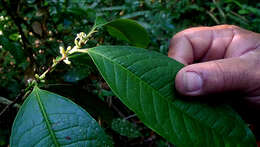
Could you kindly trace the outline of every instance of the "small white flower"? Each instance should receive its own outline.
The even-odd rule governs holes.
[[[66,54],[65,50],[63,46],[60,46],[59,49],[60,49],[60,53],[62,56],[63,57],[67,56],[66,55]]]
[[[63,60],[65,64],[66,64],[70,65],[71,63],[72,62],[68,60],[68,58],[64,59],[66,60]]]

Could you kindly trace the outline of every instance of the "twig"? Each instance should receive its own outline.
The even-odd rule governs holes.
[[[124,118],[125,116],[116,106],[112,104],[111,106],[114,110],[118,112],[119,116]]]
[[[82,50],[80,50],[81,46],[87,43],[87,42],[93,33],[97,32],[96,30],[97,26],[94,26],[87,35],[83,32],[79,33],[75,39],[74,41],[75,45],[72,49],[70,46],[69,46],[66,51],[65,51],[63,47],[60,47],[60,52],[62,55],[62,57],[53,61],[53,64],[42,74],[40,76],[36,74],[35,76],[37,80],[40,80],[40,82],[43,82],[45,77],[47,73],[51,72],[56,66],[58,64],[63,61],[67,64],[70,64],[70,61],[68,61],[68,55],[69,55],[76,52],[85,52],[86,54],[87,50],[86,49]],[[24,47],[25,52],[31,60],[32,61],[34,60],[33,55],[32,47],[31,47],[29,42],[26,37],[22,29],[21,22],[23,22],[23,20],[15,14],[15,11],[11,11],[13,10],[9,7],[8,6],[8,2],[4,1],[6,0],[1,0],[0,3],[1,4],[5,7],[4,8],[11,17],[18,28],[19,32],[21,36]],[[37,82],[35,80],[25,89],[21,90],[21,91],[16,97],[13,102],[9,103],[0,113],[0,117],[22,97],[22,100],[26,98],[29,93],[31,92],[31,88],[36,85],[37,85]],[[16,5],[17,6],[18,6],[17,2]]]
[[[35,85],[33,84],[29,85],[26,89],[22,89],[20,93],[18,94],[14,100],[15,101],[11,101],[13,102],[9,104],[0,112],[0,119],[1,117],[6,111],[20,100],[20,99],[23,100],[28,96],[31,91],[31,88]]]
[[[60,52],[62,56],[60,59],[56,60],[54,60],[52,65],[41,75],[36,75],[36,78],[41,81],[44,81],[44,79],[47,73],[51,72],[56,66],[58,64],[63,61],[67,64],[70,64],[70,61],[68,61],[68,56],[76,52],[82,52],[86,53],[87,51],[87,49],[80,49],[82,46],[86,44],[89,39],[96,31],[96,27],[94,26],[87,35],[83,32],[82,32],[78,34],[74,41],[75,45],[73,48],[71,46],[67,47],[66,52],[65,49],[62,47],[60,47]]]
[[[2,115],[11,107],[16,103],[18,102],[18,101],[24,93],[24,90],[21,90],[21,91],[16,97],[14,101],[6,106],[0,113],[0,119]]]
[[[55,67],[55,66],[61,62],[62,61],[66,59],[66,56],[63,57],[58,60],[59,61],[53,62],[52,66],[51,66],[38,78],[40,79],[44,79],[47,73],[51,72]]]
[[[238,17],[247,23],[249,23],[249,21],[244,17],[240,15],[239,14],[234,12],[235,11],[230,11],[232,14]]]
[[[211,12],[207,11],[207,14],[214,20],[216,24],[220,24],[219,20],[214,16]]]
[[[126,120],[136,116],[136,114],[131,114],[133,115],[130,115],[124,118]]]
[[[110,98],[111,102],[110,101],[110,106],[118,113],[120,117],[125,118],[126,116],[115,106],[112,102],[112,97],[109,96],[108,98]]]
[[[72,86],[72,84],[45,84],[44,87],[44,88],[48,89],[47,88],[54,86]]]
[[[12,101],[6,98],[0,96],[0,103],[7,105],[14,103]],[[19,108],[21,106],[18,104],[14,104],[13,107]]]
[[[216,0],[213,0],[213,2],[216,6],[219,12],[223,18],[224,23],[226,23],[226,15],[225,14],[219,5],[218,1],[217,3]]]

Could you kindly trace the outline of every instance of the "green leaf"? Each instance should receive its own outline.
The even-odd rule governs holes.
[[[117,19],[106,24],[106,27],[111,36],[116,37],[117,39],[126,41],[135,46],[144,48],[147,47],[150,41],[147,31],[139,24],[135,21],[130,19]]]
[[[11,53],[14,57],[17,63],[21,63],[22,62],[26,59],[22,48],[21,49],[21,45],[17,42],[12,41],[8,40],[9,39],[3,36],[1,37],[0,35],[0,44],[3,45],[3,48]]]
[[[125,119],[117,118],[119,119],[114,119],[112,122],[111,128],[118,133],[123,136],[126,136],[130,138],[136,138],[141,136],[142,134],[139,132],[138,127],[127,120]]]
[[[86,67],[77,67],[75,68],[74,68],[70,70],[65,74],[63,78],[65,80],[63,81],[74,83],[79,81],[89,76],[91,72],[91,69]]]
[[[99,28],[107,24],[108,22],[103,18],[99,16],[97,16],[95,22],[94,27]]]
[[[176,74],[183,66],[183,65],[174,60],[156,52],[146,50],[141,48],[122,46],[100,46],[88,50],[88,53],[91,57],[102,75],[113,91],[121,100],[127,106],[136,113],[143,123],[175,145],[179,147],[188,147],[192,146],[201,147],[219,147],[228,146],[251,147],[256,146],[256,141],[251,131],[237,113],[233,111],[230,107],[224,106],[210,106],[203,103],[191,101],[186,101],[179,99],[174,90],[174,82]]]
[[[68,99],[50,92],[35,87],[33,91],[27,98],[19,111],[12,128],[12,132],[10,142],[11,147],[19,147],[46,146],[53,146],[57,147],[62,146],[101,146],[99,147],[108,146],[113,146],[112,142],[94,119],[85,111],[80,107]]]

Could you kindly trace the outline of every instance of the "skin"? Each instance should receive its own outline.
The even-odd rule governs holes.
[[[190,28],[178,33],[171,39],[169,53],[168,51],[168,56],[186,65],[183,69],[179,71],[176,77],[175,84],[177,90],[180,94],[194,98],[204,96],[230,92],[235,93],[239,93],[247,103],[259,108],[260,108],[260,34],[256,33],[231,25],[218,25],[220,26]]]

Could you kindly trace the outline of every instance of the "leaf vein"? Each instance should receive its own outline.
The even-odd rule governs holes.
[[[35,90],[36,93],[35,93],[40,109],[44,119],[46,123],[47,128],[53,141],[55,146],[58,147],[59,147],[59,143],[57,141],[54,131],[52,129],[51,124],[50,122],[46,111],[40,98],[38,88],[36,89]]]

